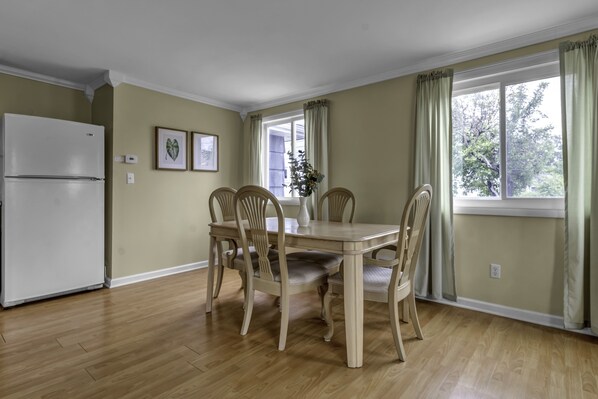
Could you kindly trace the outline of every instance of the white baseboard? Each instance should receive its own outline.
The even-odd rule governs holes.
[[[109,288],[113,288],[149,280],[162,277],[198,269],[208,267],[208,261],[202,261],[200,262],[192,263],[158,270],[129,276],[111,279],[112,278],[105,277],[105,286]]]
[[[490,303],[468,298],[458,297],[457,302],[450,301],[445,299],[437,299],[417,296],[418,299],[430,301],[481,312],[518,320],[535,324],[583,334],[597,336],[588,328],[576,330],[565,329],[563,317],[526,310]]]

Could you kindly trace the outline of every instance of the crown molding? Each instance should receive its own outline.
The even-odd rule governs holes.
[[[376,83],[436,68],[443,67],[500,53],[584,32],[598,28],[598,14],[569,23],[556,26],[532,33],[462,51],[450,53],[430,58],[415,64],[364,78],[342,83],[324,86],[265,102],[252,104],[243,108],[242,112],[247,113],[261,110],[298,101],[303,101],[315,97]]]
[[[228,103],[213,99],[178,90],[169,88],[152,83],[130,77],[115,71],[109,70],[100,75],[87,84],[78,83],[54,77],[0,64],[0,73],[6,74],[50,84],[82,91],[90,103],[93,101],[94,91],[106,84],[116,87],[122,83],[126,83],[162,93],[221,108],[228,109],[237,112],[241,112],[242,108],[235,104]]]
[[[170,88],[153,83],[145,81],[128,76],[123,75],[124,77],[123,82],[132,85],[148,89],[154,91],[197,102],[213,106],[238,112],[242,111],[241,107],[237,105],[197,95],[187,92]]]
[[[28,79],[50,84],[73,89],[83,91],[85,91],[85,87],[86,85],[62,79],[21,69],[0,64],[0,73],[2,73],[14,76]]]

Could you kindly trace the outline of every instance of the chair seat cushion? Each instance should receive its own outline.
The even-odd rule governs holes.
[[[387,293],[392,273],[392,269],[378,266],[364,266],[363,271],[363,286],[364,292]],[[340,273],[336,273],[328,277],[328,283],[332,285],[343,286],[343,278]]]
[[[244,256],[243,253],[243,249],[239,248],[237,251],[237,255],[233,262],[232,268],[236,270],[244,270],[245,266]],[[258,256],[255,251],[254,247],[250,246],[249,249],[250,254],[253,266],[255,269],[258,265],[258,261],[257,263]],[[268,260],[273,261],[278,259],[278,251],[270,248],[268,255]],[[225,251],[231,255],[233,250],[228,250],[230,251]]]
[[[328,269],[322,265],[312,261],[304,261],[287,258],[287,264],[289,279],[289,285],[303,284],[315,281],[329,275]],[[279,261],[277,260],[271,262],[271,267],[274,279],[274,281],[281,282]],[[254,275],[259,277],[259,268],[255,267],[254,270]]]
[[[315,251],[309,251],[295,252],[287,254],[287,259],[293,259],[303,261],[314,262],[318,263],[324,267],[329,270],[337,268],[343,260],[343,255],[336,254],[313,250]]]

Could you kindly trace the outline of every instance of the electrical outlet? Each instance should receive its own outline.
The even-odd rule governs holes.
[[[501,265],[499,264],[490,264],[490,278],[500,279],[501,277]]]

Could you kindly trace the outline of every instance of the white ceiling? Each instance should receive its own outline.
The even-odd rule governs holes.
[[[108,70],[124,77],[124,81],[201,100],[205,102],[240,111],[248,111],[445,65],[598,27],[598,0],[588,0],[248,0],[1,0],[0,5],[0,63],[5,71],[25,71],[83,85],[90,84]]]

